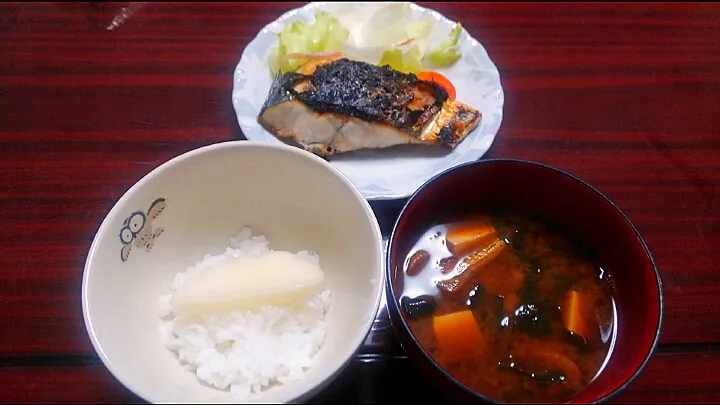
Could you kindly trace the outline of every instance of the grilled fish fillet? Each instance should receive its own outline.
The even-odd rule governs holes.
[[[258,122],[267,130],[282,139],[293,142],[308,151],[324,157],[357,150],[386,148],[403,144],[440,145],[453,149],[476,127],[481,117],[480,112],[460,102],[451,99],[442,87],[432,82],[418,80],[414,74],[407,74],[393,70],[389,66],[379,67],[368,63],[341,58],[309,62],[297,71],[276,76],[258,118]]]

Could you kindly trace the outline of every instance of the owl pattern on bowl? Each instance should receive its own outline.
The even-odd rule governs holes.
[[[134,243],[137,248],[144,248],[149,252],[152,248],[156,239],[163,233],[164,229],[160,227],[153,228],[152,223],[163,211],[166,207],[166,200],[163,198],[159,198],[152,202],[147,212],[137,211],[130,214],[124,221],[119,234],[120,241],[124,245],[121,249],[121,260],[125,263],[128,259]]]

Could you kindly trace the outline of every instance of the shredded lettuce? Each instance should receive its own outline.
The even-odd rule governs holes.
[[[408,73],[417,73],[423,70],[422,57],[419,46],[415,45],[405,52],[399,49],[394,49],[386,50],[382,55],[378,65],[383,66],[388,65],[392,68],[401,72]]]
[[[452,30],[450,31],[448,39],[440,44],[434,49],[428,52],[427,59],[434,67],[442,67],[451,65],[457,61],[462,55],[457,46],[462,29],[461,23],[456,23]]]
[[[410,5],[402,3],[389,3],[373,8],[364,8],[360,10],[349,8],[345,9],[339,8],[335,15],[322,11],[316,11],[314,24],[300,21],[287,24],[278,35],[278,46],[271,49],[269,58],[270,68],[273,74],[279,71],[285,73],[298,70],[308,59],[288,58],[289,54],[308,54],[341,51],[343,56],[352,59],[382,66],[388,65],[394,69],[407,73],[417,73],[423,70],[447,67],[455,63],[462,55],[458,45],[463,26],[457,22],[448,35],[449,38],[430,50],[430,39],[435,29],[436,23],[430,16],[415,21]]]
[[[378,7],[365,15],[362,22],[357,22],[358,16],[349,12],[339,15],[340,20],[352,27],[349,39],[342,44],[342,54],[348,58],[383,66],[388,65],[394,69],[408,73],[416,73],[425,69],[449,67],[462,56],[458,45],[462,27],[460,23],[455,24],[446,40],[430,50],[430,40],[437,23],[429,16],[416,21],[408,4],[390,3]]]
[[[355,38],[356,44],[365,47],[388,47],[401,42],[407,39],[407,23],[412,17],[412,13],[408,4],[400,3],[390,3],[382,7],[378,7],[369,20],[362,25],[361,34],[361,38]]]
[[[432,20],[428,17],[427,17],[415,22],[408,28],[408,37],[413,39],[412,45],[417,45],[420,53],[420,58],[424,57],[428,47],[428,39],[434,30],[435,26]]]
[[[424,70],[423,59],[428,48],[428,39],[434,28],[434,24],[430,18],[425,18],[421,20],[413,22],[407,29],[407,36],[405,41],[409,41],[404,45],[391,47],[383,51],[382,55],[378,63],[379,66],[390,65],[391,68],[406,73],[417,73]]]
[[[347,13],[337,16],[341,20],[352,27],[350,38],[342,44],[343,55],[351,59],[362,61],[382,66],[389,65],[395,69],[406,72],[416,72],[422,65],[422,60],[428,48],[428,39],[436,26],[432,18],[426,17],[420,20],[414,20],[412,10],[407,3],[390,3],[379,6],[366,13],[362,22],[358,23],[357,19],[364,16]]]
[[[317,11],[315,15],[315,23],[309,24],[301,21],[297,21],[286,25],[278,35],[279,39],[279,45],[271,49],[269,57],[271,71],[274,75],[278,70],[283,73],[295,71],[308,61],[304,59],[291,59],[286,56],[292,54],[306,54],[337,51],[341,49],[341,44],[348,39],[349,31],[341,25],[338,19],[323,11]]]

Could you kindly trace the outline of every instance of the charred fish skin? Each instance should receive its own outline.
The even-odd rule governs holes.
[[[448,97],[446,90],[434,82],[421,82],[434,90],[435,100],[431,105],[419,105],[416,109],[406,108],[415,97],[419,81],[414,74],[406,74],[392,69],[387,66],[380,67],[364,62],[354,61],[344,58],[317,67],[312,75],[304,75],[292,72],[276,77],[272,85],[267,98],[261,110],[260,115],[270,106],[296,98],[317,112],[347,115],[367,121],[391,125],[414,133],[413,128],[418,126],[418,120],[427,121],[432,112],[437,112]],[[294,88],[303,78],[309,81],[307,89],[301,92]]]
[[[319,66],[310,78],[310,88],[306,91],[296,94],[297,98],[318,112],[348,115],[365,121],[386,124],[402,129],[411,129],[426,110],[432,107],[440,108],[449,95],[444,89],[434,83],[428,83],[436,95],[432,106],[420,106],[414,110],[407,107],[415,97],[416,88],[419,82],[415,75],[401,73],[386,66],[380,67],[364,62],[353,61],[346,59],[340,59],[334,62]]]
[[[282,103],[291,101],[295,98],[291,91],[293,84],[299,75],[293,72],[282,74],[278,71],[275,76],[267,95],[266,100],[263,104],[258,115],[258,120],[261,120],[264,113],[268,107]]]
[[[413,74],[406,74],[392,69],[388,66],[379,67],[368,63],[341,58],[325,61],[308,63],[297,72],[276,75],[258,117],[258,122],[270,132],[322,157],[362,149],[378,149],[403,144],[443,145],[452,149],[468,135],[480,120],[481,114],[470,107],[449,98],[445,89],[435,83],[420,80]]]

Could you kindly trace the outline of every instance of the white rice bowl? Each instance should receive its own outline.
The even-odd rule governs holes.
[[[230,141],[204,146],[167,160],[132,186],[115,204],[102,221],[89,248],[84,266],[80,296],[87,337],[103,366],[118,383],[147,403],[292,403],[312,401],[346,371],[371,330],[382,299],[385,264],[380,226],[369,204],[348,179],[322,158],[293,146],[250,141]],[[258,366],[263,352],[256,347],[281,347],[277,340],[238,335],[252,326],[263,332],[264,321],[274,319],[273,332],[289,322],[269,311],[257,311],[256,316],[243,315],[244,327],[237,321],[203,320],[194,327],[184,326],[168,310],[167,297],[163,298],[165,319],[158,316],[158,298],[173,294],[173,281],[200,269],[199,263],[221,256],[251,237],[248,229],[234,241],[228,240],[245,225],[251,225],[254,232],[264,235],[271,243],[243,244],[243,254],[255,246],[294,254],[306,250],[319,254],[323,283],[308,296],[329,288],[332,297],[321,296],[323,311],[331,297],[330,307],[312,331],[285,334],[288,340],[304,341],[293,346],[283,342],[291,356],[275,352],[267,365]],[[125,244],[125,221],[139,211],[146,214],[146,227],[133,244]],[[221,293],[231,294],[233,286],[214,286],[211,276],[207,284],[185,285],[179,292]],[[252,285],[238,284],[237,288],[274,300],[287,285],[279,281],[265,289],[254,289]],[[264,277],[250,272],[240,262],[238,281]],[[236,395],[244,383],[249,396],[243,400],[233,397],[231,383],[237,384]],[[142,248],[143,236],[161,234],[151,247]],[[288,317],[301,329],[312,315]],[[228,361],[228,346],[245,347]],[[297,364],[307,364],[299,381],[288,381],[297,376]],[[310,264],[299,280],[318,272]],[[180,360],[180,348],[187,358],[194,351],[194,361]],[[160,216],[154,202],[165,200]],[[289,262],[297,261],[296,256],[279,255]],[[319,345],[312,337],[321,335],[326,334]],[[225,347],[216,345],[219,339],[227,339]],[[310,303],[301,311],[313,314]],[[253,383],[261,388],[259,395],[253,392]],[[223,266],[217,274],[233,269]],[[191,300],[185,300],[193,313]],[[250,303],[239,299],[239,306]],[[289,269],[271,269],[280,273]]]
[[[286,384],[298,381],[313,364],[314,357],[325,341],[326,331],[325,316],[331,304],[331,290],[324,289],[297,307],[262,306],[258,311],[239,311],[218,315],[213,314],[190,318],[176,317],[169,305],[171,294],[160,297],[158,301],[161,320],[160,332],[167,348],[177,355],[178,360],[186,370],[195,374],[202,383],[221,390],[229,390],[235,400],[244,400],[253,393],[257,394],[275,384]],[[224,254],[214,256],[207,254],[200,262],[175,276],[172,291],[177,291],[186,281],[219,262],[245,255],[258,255],[270,251],[268,239],[261,235],[253,236],[251,229],[246,227],[236,236],[231,238]],[[297,257],[319,265],[319,256],[313,252],[299,251]]]

